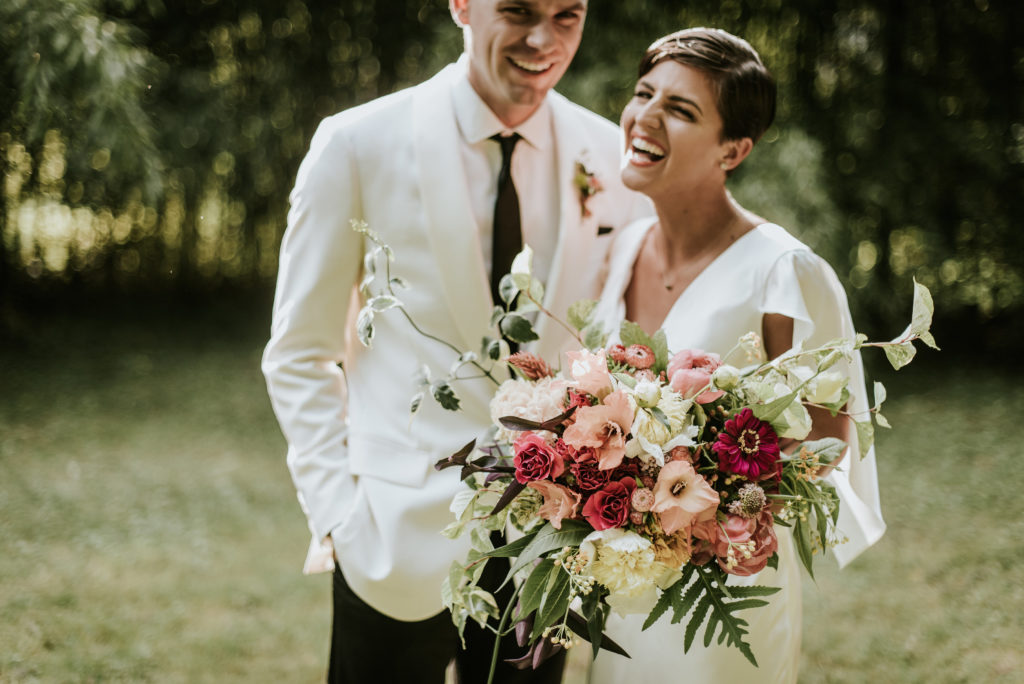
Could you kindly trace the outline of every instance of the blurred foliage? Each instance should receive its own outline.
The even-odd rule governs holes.
[[[25,293],[49,288],[59,296],[70,287],[207,291],[226,285],[264,289],[272,282],[290,185],[318,120],[336,111],[421,80],[458,55],[462,41],[443,0],[176,0],[6,0],[0,7],[0,153],[6,181],[0,201],[0,287]],[[938,301],[937,326],[1013,319],[1024,307],[1024,236],[1013,224],[1024,211],[1024,46],[1016,29],[1024,25],[1024,3],[953,0],[911,6],[908,0],[694,0],[684,3],[592,0],[582,48],[560,90],[614,120],[630,93],[641,52],[656,37],[685,26],[714,25],[750,39],[780,82],[778,119],[731,184],[744,205],[793,229],[830,261],[848,286],[860,323],[869,330],[902,321],[911,275],[931,287]]]

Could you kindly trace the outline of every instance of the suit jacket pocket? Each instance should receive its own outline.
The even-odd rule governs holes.
[[[371,477],[407,487],[422,487],[435,459],[432,454],[411,445],[377,435],[349,433],[349,462],[350,470],[353,475]]]

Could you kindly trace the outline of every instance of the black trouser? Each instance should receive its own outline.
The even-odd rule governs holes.
[[[336,565],[333,580],[334,610],[328,684],[373,684],[387,682],[442,684],[448,663],[455,658],[456,680],[459,684],[485,684],[490,666],[495,635],[469,620],[464,632],[467,649],[463,650],[448,610],[424,621],[402,622],[386,616],[369,606],[352,592]],[[502,637],[494,682],[502,684],[559,684],[566,656],[563,651],[547,661],[537,670],[517,670],[503,661],[523,655],[525,648],[517,646],[514,633]],[[479,584],[492,591],[503,579],[509,568],[507,559],[498,558],[489,560]],[[510,583],[496,596],[499,606],[506,606],[512,591]]]

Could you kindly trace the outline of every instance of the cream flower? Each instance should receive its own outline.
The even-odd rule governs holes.
[[[507,380],[499,387],[490,403],[490,413],[492,420],[498,427],[497,439],[513,442],[519,433],[502,428],[498,418],[509,416],[513,416],[537,422],[543,422],[564,413],[563,400],[567,385],[566,381],[555,378],[543,378],[535,382],[518,379]]]
[[[581,550],[586,549],[594,559],[587,568],[588,573],[609,590],[608,603],[620,616],[634,613],[648,614],[658,600],[657,587],[664,586],[675,576],[672,570],[657,561],[655,547],[650,541],[635,533],[618,528],[595,532],[588,535],[581,546]]]

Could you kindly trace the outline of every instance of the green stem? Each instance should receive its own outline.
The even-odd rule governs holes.
[[[525,292],[521,291],[527,298],[538,307],[539,312],[553,320],[560,325],[579,343],[581,347],[586,347],[583,340],[576,331],[544,307],[541,302],[537,302],[534,298],[530,296],[528,291]]]
[[[499,652],[499,648],[504,629],[507,624],[514,606],[518,598],[521,587],[517,587],[506,606],[498,626],[495,638],[487,684],[492,684],[496,668]]]

